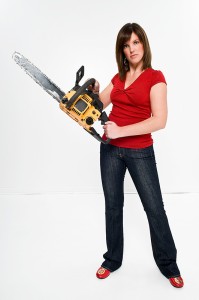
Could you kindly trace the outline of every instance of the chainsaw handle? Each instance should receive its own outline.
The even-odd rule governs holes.
[[[94,85],[96,80],[93,78],[90,79],[83,84],[70,99],[66,104],[66,107],[69,108],[72,106],[72,105],[80,95],[84,94],[89,85]]]
[[[96,131],[92,126],[90,129],[92,131],[86,131],[88,132],[95,138],[100,142],[104,144],[108,144],[109,143],[111,139],[109,138],[105,140],[103,139],[102,138]]]
[[[104,144],[108,144],[109,143],[111,139],[109,138],[105,139],[107,140],[102,139],[100,135],[93,129],[95,128],[89,128],[95,133],[93,134],[97,136],[94,136],[94,137]],[[105,111],[104,110],[101,114],[100,118],[98,119],[101,120],[101,124],[104,125],[105,123],[105,122],[109,121],[109,119]]]
[[[106,140],[101,139],[101,142],[104,144],[108,144],[109,143],[111,139],[109,138]]]

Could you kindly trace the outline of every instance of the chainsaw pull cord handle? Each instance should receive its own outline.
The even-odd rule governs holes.
[[[87,81],[80,87],[78,89],[76,92],[70,99],[66,104],[66,107],[69,108],[70,108],[79,96],[85,93],[88,86],[93,85],[94,85],[96,80],[93,78],[92,78]],[[101,137],[92,126],[91,129],[90,127],[91,132],[87,131],[89,133],[95,138],[99,141],[104,144],[108,144],[109,143],[111,139],[109,138],[105,140],[101,138]],[[106,112],[102,112],[101,116],[100,116],[99,120],[101,120],[101,124],[103,124],[107,121],[109,120],[106,114]]]

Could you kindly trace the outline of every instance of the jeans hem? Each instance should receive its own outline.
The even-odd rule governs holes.
[[[168,279],[173,278],[180,277],[182,275],[180,274],[176,275],[172,275],[167,277]]]
[[[107,267],[105,262],[103,262],[101,266],[102,267],[103,267],[110,271],[111,272],[113,272],[117,270],[122,266],[120,265],[116,267],[111,269],[110,267]]]
[[[111,272],[113,272],[111,269],[103,265],[100,266],[110,271]]]

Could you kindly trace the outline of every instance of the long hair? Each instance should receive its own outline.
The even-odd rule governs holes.
[[[144,50],[143,61],[143,66],[142,70],[153,67],[151,65],[152,56],[150,47],[148,39],[146,34],[144,30],[141,26],[136,23],[126,23],[120,30],[117,36],[116,45],[116,51],[115,49],[116,55],[116,60],[117,62],[119,75],[121,80],[124,80],[127,72],[129,70],[129,66],[128,61],[124,65],[124,60],[125,56],[123,51],[124,45],[130,38],[132,33],[135,33],[138,37],[143,46]]]

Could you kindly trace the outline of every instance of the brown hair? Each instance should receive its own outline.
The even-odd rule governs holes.
[[[144,30],[141,26],[136,23],[126,23],[120,30],[117,36],[116,45],[116,60],[117,62],[119,75],[121,80],[125,79],[126,72],[130,69],[129,68],[128,60],[126,65],[124,65],[124,59],[125,57],[123,51],[124,44],[130,39],[132,33],[134,32],[138,37],[140,41],[143,45],[144,50],[143,61],[143,70],[147,68],[152,68],[151,64],[152,56],[150,47],[148,39],[146,34]]]

